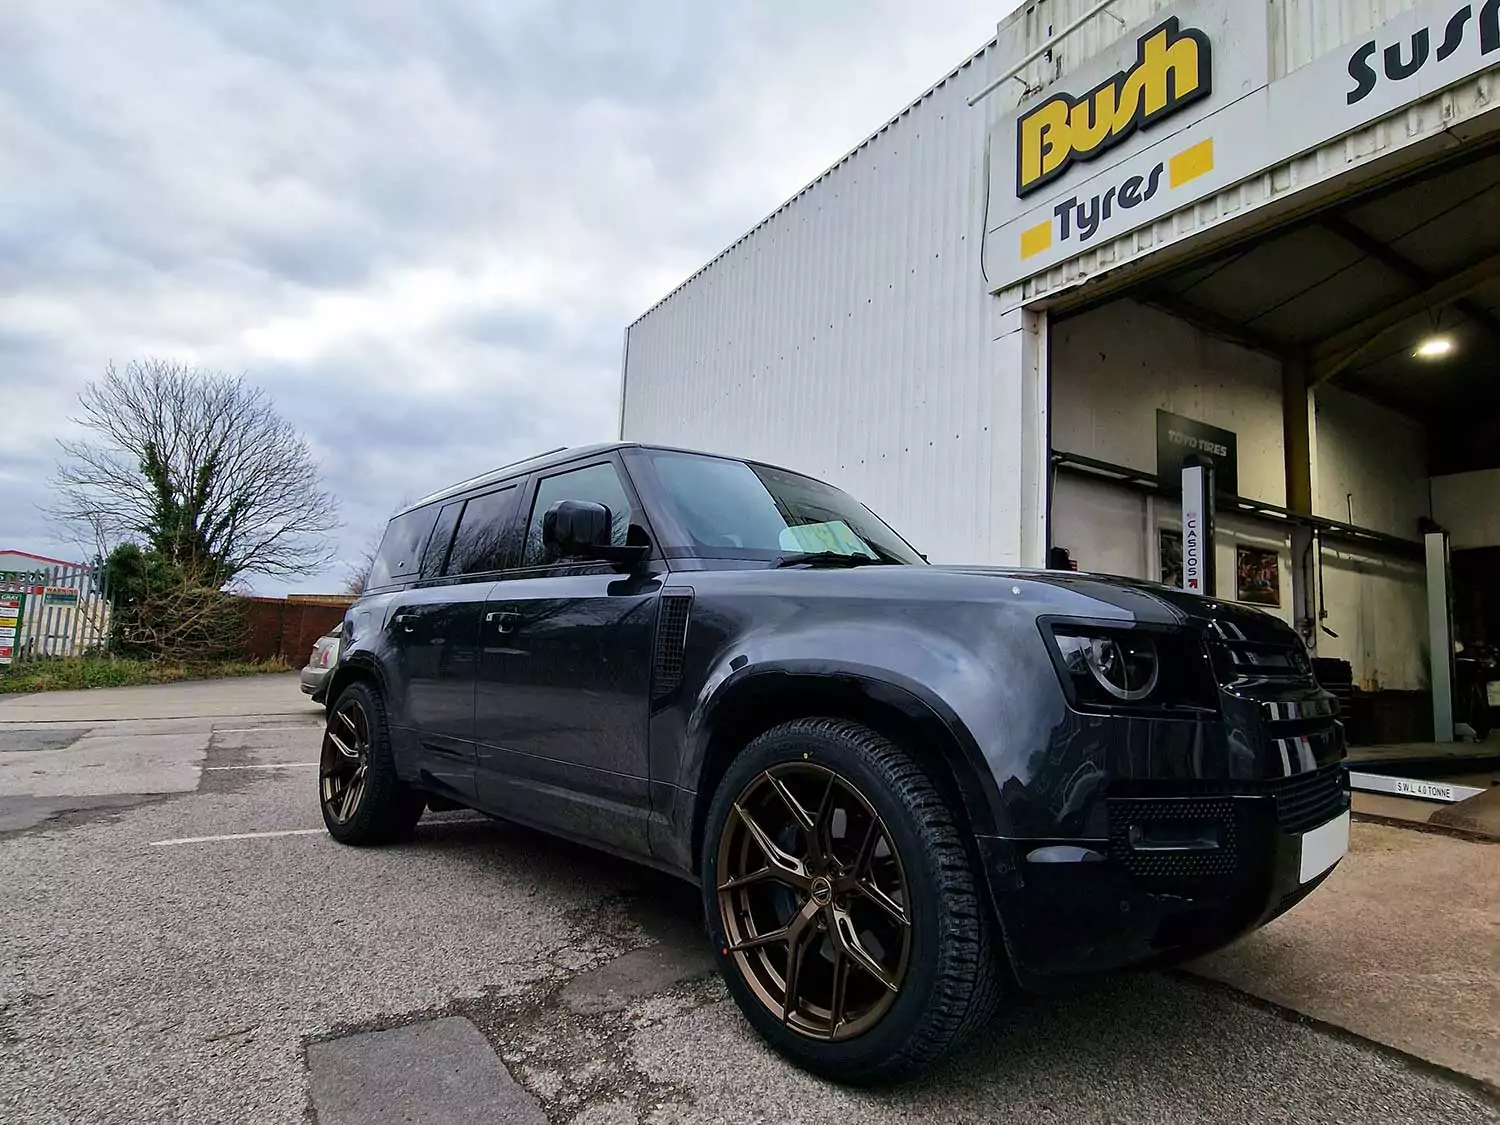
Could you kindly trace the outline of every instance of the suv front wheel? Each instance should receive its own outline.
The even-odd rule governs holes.
[[[871,729],[841,719],[809,719],[783,724],[757,737],[732,763],[718,789],[707,817],[700,873],[711,939],[728,987],[747,1018],[770,1044],[803,1068],[844,1083],[897,1081],[923,1069],[987,1021],[994,1009],[999,971],[990,920],[952,812],[932,782],[905,751]]]
[[[401,841],[410,836],[425,807],[425,797],[400,781],[395,769],[385,708],[379,692],[365,680],[349,683],[329,709],[320,759],[319,780],[320,806],[327,831],[339,842],[354,845],[372,845]]]

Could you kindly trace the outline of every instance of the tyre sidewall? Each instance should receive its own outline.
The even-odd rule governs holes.
[[[706,918],[715,958],[727,985],[747,1018],[765,1038],[804,1068],[853,1081],[899,1053],[912,1038],[921,1035],[944,954],[944,913],[935,888],[941,885],[936,858],[913,811],[896,796],[882,768],[843,739],[808,731],[784,731],[777,729],[755,740],[733,763],[720,784],[705,825],[700,874]],[[875,1027],[852,1039],[836,1042],[814,1040],[789,1029],[763,1005],[742,977],[727,944],[716,891],[718,842],[735,800],[760,773],[777,764],[806,762],[827,767],[855,785],[883,820],[901,860],[912,919],[912,940],[905,977],[895,1003]]]
[[[415,798],[420,816],[421,801],[397,778],[384,702],[377,690],[366,681],[356,680],[348,685],[329,706],[327,723],[336,721],[337,710],[347,701],[356,700],[365,711],[370,731],[369,760],[364,792],[353,816],[343,824],[336,821],[322,799],[321,774],[319,780],[319,805],[327,831],[339,842],[356,845],[385,843],[408,834],[417,821],[410,808]]]

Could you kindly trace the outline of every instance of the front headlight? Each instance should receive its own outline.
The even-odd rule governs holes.
[[[1159,682],[1159,661],[1156,646],[1150,637],[1125,635],[1059,636],[1058,643],[1071,676],[1078,677],[1086,670],[1095,683],[1115,699],[1125,702],[1139,702],[1149,697]]]
[[[1209,669],[1207,654],[1199,640],[1184,634],[1054,623],[1050,630],[1070,703],[1083,710],[1216,710],[1217,694]]]

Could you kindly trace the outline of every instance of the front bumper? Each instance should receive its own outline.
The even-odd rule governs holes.
[[[1014,969],[1023,986],[1041,990],[1063,978],[1124,968],[1168,966],[1217,949],[1284,913],[1324,881],[1343,851],[1336,837],[1346,828],[1350,801],[1343,767],[1335,765],[1278,782],[1229,788],[1199,783],[1190,794],[1169,783],[1109,800],[1109,839],[1024,841],[991,837],[979,839],[984,863]]]

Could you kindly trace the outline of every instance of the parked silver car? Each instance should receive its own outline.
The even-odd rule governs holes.
[[[311,696],[315,703],[326,703],[326,688],[329,676],[339,662],[343,622],[339,622],[315,643],[307,664],[300,672],[301,691]]]

